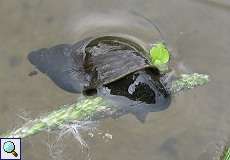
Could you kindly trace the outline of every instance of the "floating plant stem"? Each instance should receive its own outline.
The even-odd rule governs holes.
[[[230,147],[225,147],[222,155],[220,158],[220,160],[230,160]]]
[[[197,86],[200,86],[206,84],[209,80],[209,76],[207,75],[195,73],[193,74],[182,74],[180,79],[177,80],[172,82],[172,85],[171,89],[172,93],[176,93],[185,89],[191,89]]]
[[[93,118],[97,115],[103,115],[115,113],[118,108],[112,106],[106,102],[106,100],[101,97],[91,97],[89,98],[82,99],[75,103],[70,105],[65,105],[43,117],[29,121],[19,128],[11,131],[1,135],[0,136],[1,137],[13,138],[12,137],[19,138],[17,137],[23,138],[39,133],[46,130],[55,129],[61,128],[64,124],[72,123],[77,120],[79,121],[94,120]],[[185,89],[190,89],[200,85],[205,85],[208,81],[208,76],[206,75],[194,73],[194,74],[184,75],[178,80],[173,81],[171,90],[173,94],[174,94]]]
[[[23,138],[28,136],[33,135],[47,129],[53,129],[61,127],[62,125],[66,123],[70,123],[77,120],[81,121],[85,120],[89,120],[93,115],[94,113],[98,113],[108,111],[110,108],[101,97],[90,97],[92,98],[83,99],[76,103],[69,105],[65,105],[60,107],[55,111],[54,111],[43,117],[30,121],[29,121],[20,128],[19,128],[1,136],[2,137],[10,137],[19,138],[17,137]]]

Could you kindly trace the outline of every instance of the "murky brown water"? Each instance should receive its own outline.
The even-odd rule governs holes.
[[[169,109],[162,112],[149,113],[146,123],[142,124],[133,115],[126,115],[116,120],[110,119],[103,120],[98,127],[99,131],[95,132],[93,138],[84,134],[84,136],[89,146],[89,157],[86,148],[83,153],[78,141],[74,140],[72,135],[66,136],[53,147],[51,152],[47,144],[56,143],[56,136],[46,133],[42,133],[23,140],[23,155],[25,160],[48,160],[57,155],[56,159],[68,160],[83,159],[102,160],[115,160],[119,159],[130,160],[137,160],[141,159],[148,160],[211,160],[217,155],[217,151],[230,135],[230,112],[229,105],[230,85],[229,66],[230,54],[230,23],[229,19],[230,13],[230,3],[226,0],[174,0],[170,1],[162,0],[119,0],[113,1],[105,0],[101,1],[67,0],[63,1],[59,0],[0,0],[0,109],[1,113],[0,120],[0,133],[20,126],[24,122],[19,116],[34,118],[53,110],[59,105],[75,102],[76,95],[67,93],[60,89],[45,76],[41,74],[29,78],[28,73],[33,70],[26,57],[31,50],[38,48],[46,47],[61,43],[73,43],[87,35],[84,31],[90,28],[99,32],[103,21],[112,15],[116,17],[104,23],[111,24],[133,22],[120,21],[119,16],[124,19],[120,13],[131,10],[141,14],[156,22],[161,29],[174,52],[177,60],[186,64],[185,70],[210,74],[212,81],[208,85],[186,92],[175,97]],[[147,31],[139,34],[147,40],[152,39]],[[103,138],[106,132],[113,135],[113,139]],[[125,33],[126,29],[121,31]]]

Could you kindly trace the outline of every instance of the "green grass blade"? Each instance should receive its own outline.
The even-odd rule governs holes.
[[[0,135],[0,137],[8,137],[8,138],[12,137],[19,138],[17,137],[23,138],[39,133],[45,130],[51,129],[55,129],[63,126],[64,124],[73,122],[77,120],[79,121],[92,120],[95,116],[102,115],[103,118],[106,114],[110,115],[117,111],[120,108],[110,105],[106,100],[101,97],[91,97],[87,98],[80,100],[80,101],[70,105],[65,105],[60,107],[57,110],[50,113],[45,116],[28,122],[21,127],[15,130],[13,130],[4,134]],[[179,79],[173,82],[172,89],[172,93],[174,94],[185,89],[190,89],[197,86],[206,84],[208,81],[208,76],[195,73],[188,75],[184,75]]]

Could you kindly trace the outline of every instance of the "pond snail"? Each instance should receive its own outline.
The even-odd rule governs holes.
[[[33,51],[28,55],[29,61],[56,83],[60,88],[73,93],[82,93],[87,96],[97,95],[107,97],[120,105],[139,106],[144,106],[156,110],[161,110],[166,108],[170,102],[170,94],[166,87],[161,83],[160,79],[161,75],[157,67],[152,64],[148,53],[141,46],[130,40],[124,38],[112,36],[103,36],[99,37],[93,37],[82,40],[74,44],[62,44],[46,49],[46,48]]]

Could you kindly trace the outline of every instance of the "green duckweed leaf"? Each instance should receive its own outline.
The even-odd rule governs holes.
[[[166,47],[162,42],[161,42],[154,44],[154,45],[150,50],[150,54],[151,60],[153,65],[158,66],[163,65],[167,63],[168,63],[170,56],[169,52]]]

